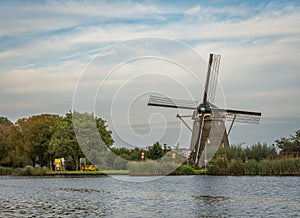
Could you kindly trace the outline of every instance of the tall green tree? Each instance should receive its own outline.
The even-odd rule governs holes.
[[[0,164],[3,165],[8,165],[10,161],[9,158],[10,145],[9,140],[9,136],[10,130],[13,125],[13,123],[5,117],[0,117]]]
[[[111,136],[111,131],[109,131],[106,123],[103,119],[95,117],[93,114],[85,113],[78,113],[74,112],[73,122],[78,142],[80,143],[82,149],[92,163],[96,165],[100,169],[111,169],[113,166],[114,160],[116,157],[109,149],[114,142]]]
[[[52,158],[52,160],[55,158],[59,158],[63,157],[66,158],[71,157],[74,167],[70,168],[77,169],[78,169],[79,163],[79,158],[84,156],[83,155],[82,151],[77,141],[73,126],[72,119],[72,113],[67,113],[63,119],[58,122],[54,127],[53,135],[52,135],[50,143],[50,147],[49,152]]]
[[[159,159],[160,158],[164,155],[164,151],[162,147],[159,142],[157,142],[152,145],[154,146],[150,146],[148,149],[148,153],[147,151],[148,158],[152,159],[153,160]]]
[[[101,138],[104,142],[106,146],[111,147],[113,145],[114,141],[112,137],[112,131],[110,130],[108,130],[108,126],[106,122],[106,121],[101,118],[95,117],[96,125],[101,137]]]
[[[50,145],[51,145],[51,153],[55,157],[71,157],[75,166],[73,167],[78,170],[79,162],[79,158],[82,157],[87,156],[93,164],[98,164],[105,165],[104,161],[108,161],[112,164],[114,160],[109,160],[108,147],[110,147],[114,142],[111,135],[111,131],[108,130],[106,123],[103,119],[95,117],[94,118],[94,114],[73,112],[74,113],[69,112],[55,127],[55,130],[52,137]]]
[[[31,164],[31,162],[27,155],[26,150],[24,139],[22,133],[20,129],[17,125],[12,125],[14,126],[11,126],[8,139],[9,143],[9,150],[7,158],[7,162],[9,166],[14,167],[24,167],[27,165]]]
[[[284,153],[292,155],[299,155],[300,153],[300,130],[297,130],[295,133],[295,135],[290,135],[289,139],[284,137],[280,139],[275,141],[277,145],[281,150],[281,153]]]
[[[31,116],[33,117],[19,119],[16,124],[20,131],[23,139],[24,146],[24,150],[31,161],[34,167],[37,162],[41,166],[45,166],[49,165],[50,158],[48,154],[49,146],[53,131],[53,128],[60,119],[59,115],[49,114],[40,114],[42,115]]]
[[[22,167],[31,163],[27,157],[26,158],[26,153],[24,147],[24,142],[20,129],[17,125],[15,125],[9,120],[5,117],[0,117],[0,164],[4,166],[15,167]]]

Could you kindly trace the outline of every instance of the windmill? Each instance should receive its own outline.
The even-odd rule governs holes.
[[[167,98],[169,97],[151,95],[148,102],[148,106],[154,106],[172,108],[188,109],[194,111],[192,115],[184,116],[177,115],[176,117],[180,119],[192,133],[190,147],[189,162],[195,166],[203,166],[203,161],[200,161],[200,157],[202,157],[204,149],[213,144],[218,146],[222,144],[224,146],[229,146],[228,136],[230,133],[234,122],[258,124],[261,116],[261,112],[256,112],[240,110],[226,109],[222,109],[213,104],[215,99],[216,89],[221,55],[211,54],[209,56],[209,61],[207,71],[205,87],[202,102],[199,103],[194,101]],[[191,117],[193,121],[193,128],[189,127],[187,123],[182,119],[187,117]],[[227,132],[225,125],[225,121],[232,121]],[[205,166],[207,161],[205,156]]]

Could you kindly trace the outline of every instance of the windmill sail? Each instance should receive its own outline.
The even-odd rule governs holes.
[[[195,110],[197,106],[198,103],[196,101],[192,101],[179,99],[174,99],[166,97],[152,95],[149,97],[148,106],[150,106],[167,107],[171,108],[175,108],[186,109]]]
[[[221,55],[211,54],[212,56],[212,61],[210,69],[210,73],[208,86],[207,93],[207,101],[213,103],[215,99],[217,83],[218,79],[219,68],[220,64]]]
[[[260,120],[261,116],[261,113],[259,112],[244,111],[240,110],[224,109],[216,108],[212,108],[212,112],[215,113],[222,114],[222,115],[227,121],[231,121],[234,119],[235,122],[245,123],[249,123],[258,124]]]

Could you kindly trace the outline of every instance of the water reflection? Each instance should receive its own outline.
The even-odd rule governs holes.
[[[197,176],[171,176],[148,182],[141,183],[127,182],[123,180],[117,180],[110,177],[88,178],[44,178],[0,177],[0,217],[29,217],[33,215],[51,217],[87,217],[175,217],[222,217],[231,216],[238,217],[245,216],[262,217],[270,216],[281,217],[300,216],[300,198],[300,177],[219,177]]]

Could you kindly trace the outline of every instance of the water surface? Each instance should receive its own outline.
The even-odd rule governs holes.
[[[194,176],[172,176],[164,177],[148,182],[128,182],[105,176],[101,177],[68,178],[64,177],[15,177],[5,176],[0,178],[0,217],[128,217],[245,217],[300,217],[300,177],[258,177]],[[123,179],[129,179],[126,175]]]

